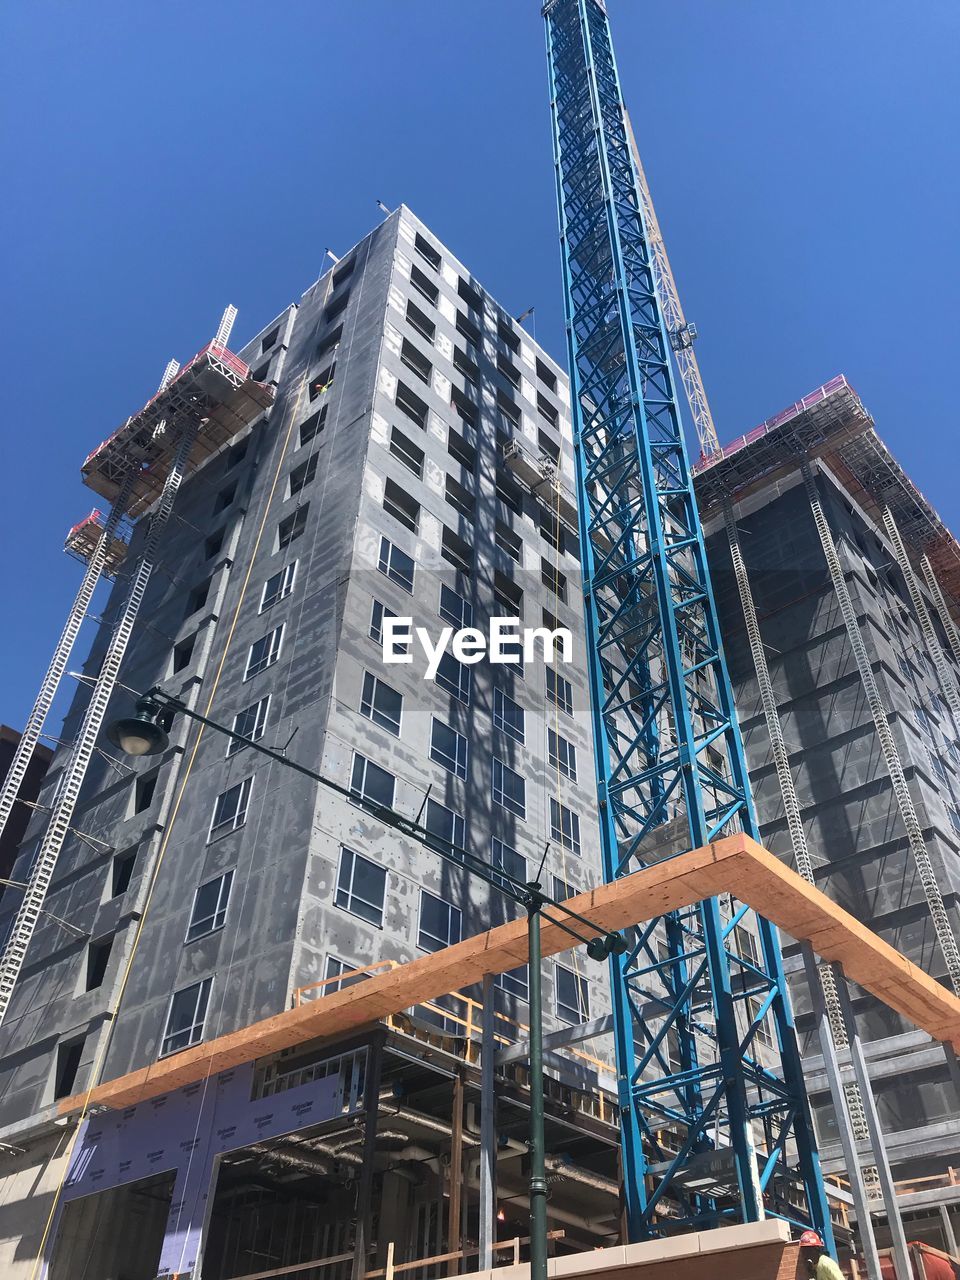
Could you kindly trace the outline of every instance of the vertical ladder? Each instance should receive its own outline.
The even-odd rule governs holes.
[[[141,556],[127,597],[111,638],[64,775],[64,782],[50,816],[26,889],[0,962],[0,1025],[4,1020],[70,825],[83,782],[92,756],[151,574],[158,545],[169,518],[198,429],[198,419],[191,419],[180,427],[174,460],[153,514]]]
[[[605,7],[601,0],[548,0],[544,3],[573,411],[589,673],[605,878],[611,880],[646,864],[659,828],[683,826],[687,849],[741,831],[756,837],[757,827],[719,630],[670,360],[671,344],[661,307]],[[833,1239],[776,930],[740,905],[726,921],[715,899],[693,910],[637,926],[629,954],[610,961],[628,1224],[632,1239],[772,1215],[815,1227],[832,1250]],[[746,959],[732,949],[735,928],[748,917],[758,939],[757,956]],[[759,1039],[772,1022],[780,1057],[772,1066]],[[664,1200],[669,1199],[679,1216],[663,1219]]]
[[[921,559],[921,566],[927,586],[948,640],[952,654],[956,662],[960,665],[960,633],[951,614],[928,556],[924,554]]]

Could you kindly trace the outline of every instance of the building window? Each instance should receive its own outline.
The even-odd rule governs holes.
[[[466,355],[462,349],[455,347],[453,355],[453,366],[467,381],[475,386],[480,382],[480,371],[478,365]]]
[[[496,869],[505,873],[510,879],[497,880],[505,886],[516,883],[527,884],[526,859],[513,848],[494,836],[491,842],[491,862]]]
[[[472,494],[451,476],[445,475],[445,501],[468,520],[473,520],[475,512],[475,499]]]
[[[561,601],[566,602],[567,594],[567,581],[566,576],[544,558],[541,558],[541,578],[543,585],[556,594]]]
[[[547,698],[567,714],[573,715],[573,693],[571,683],[565,678],[559,675],[552,666],[546,666],[545,670]]]
[[[516,702],[500,689],[494,689],[493,725],[517,742],[523,745],[525,737],[525,715],[523,707]]]
[[[473,609],[471,604],[462,596],[446,585],[441,585],[438,613],[440,617],[451,623],[456,629],[465,629],[473,626]]]
[[[299,447],[303,447],[323,431],[325,425],[328,409],[326,402],[320,409],[309,417],[299,426]]]
[[[229,452],[226,470],[231,470],[240,464],[247,455],[250,437],[248,436],[233,447]]]
[[[312,380],[309,386],[309,400],[313,402],[329,389],[334,379],[337,362],[333,361],[318,375]]]
[[[270,699],[268,695],[235,714],[233,726],[233,732],[252,741],[256,741],[263,736],[267,720],[268,708]],[[226,754],[230,757],[245,749],[245,744],[235,739],[230,739]]]
[[[414,572],[414,560],[384,536],[381,539],[378,566],[378,570],[409,592],[413,592]]]
[[[547,456],[554,465],[559,465],[561,449],[558,442],[541,429],[538,432],[538,442],[541,452]]]
[[[315,478],[317,470],[319,454],[315,452],[309,458],[299,465],[291,472],[289,482],[289,492],[288,497],[293,497],[300,493],[306,485],[310,484]]]
[[[430,342],[434,341],[436,330],[436,324],[411,300],[407,301],[406,318],[411,327]]]
[[[501,390],[497,392],[497,404],[500,410],[508,420],[514,427],[519,427],[521,422],[521,412],[519,407],[508,394]]]
[[[402,342],[400,356],[402,363],[414,373],[424,383],[429,384],[432,371],[432,365],[429,359],[425,356],[408,340],[404,338]]]
[[[402,708],[402,695],[387,684],[370,673],[365,671],[359,710],[362,715],[399,737],[400,733]]]
[[[261,383],[265,381],[269,370],[270,363],[268,359],[256,370],[249,375],[253,381]]]
[[[360,754],[354,753],[350,790],[354,797],[378,806],[389,808],[393,808],[396,779],[392,774]]]
[[[204,1025],[213,977],[208,977],[177,992],[172,998],[160,1049],[161,1057],[196,1044],[203,1038]]]
[[[536,371],[538,376],[551,391],[555,393],[557,390],[557,378],[544,362],[538,358],[536,360]]]
[[[436,683],[446,690],[463,703],[469,704],[471,692],[472,675],[470,668],[458,661],[451,652],[446,651],[439,661],[435,677]]]
[[[473,552],[470,544],[444,525],[442,530],[441,549],[441,556],[461,572],[468,575],[473,571]]]
[[[381,646],[383,641],[383,622],[385,618],[398,618],[397,614],[385,606],[379,601],[374,599],[372,605],[371,621],[369,632],[371,638]],[[394,640],[395,647],[401,652],[405,654],[409,652],[409,642]]]
[[[402,381],[398,381],[395,400],[397,407],[421,429],[425,429],[427,424],[428,405],[408,387]]]
[[[916,720],[919,727],[925,735],[932,736],[933,732],[933,727],[928,711],[918,704],[914,704],[914,711]]]
[[[225,921],[234,874],[232,869],[197,887],[185,941],[189,943],[195,939],[220,929]]]
[[[451,845],[455,851],[465,848],[465,824],[462,816],[449,808],[428,798],[424,825],[430,835],[436,838],[436,844],[431,847],[437,847],[444,851],[450,851]]]
[[[419,448],[405,435],[398,428],[392,427],[389,448],[391,453],[419,479],[422,478],[423,467],[425,455],[423,450]]]
[[[493,798],[494,802],[520,818],[526,818],[525,795],[525,781],[520,774],[511,769],[498,758],[493,757]]]
[[[415,246],[416,250],[430,265],[435,270],[439,270],[441,265],[441,254],[420,234],[416,232],[415,239]]]
[[[292,592],[297,566],[297,561],[293,561],[269,577],[264,585],[261,598],[259,612],[263,612],[284,599]]]
[[[306,526],[308,509],[308,504],[305,503],[279,523],[277,550],[283,550],[295,540],[301,536]]]
[[[261,340],[261,354],[265,354],[274,347],[279,337],[279,326],[277,326]]]
[[[147,810],[152,806],[159,774],[158,769],[137,777],[134,785],[133,802],[133,814],[138,814]]]
[[[451,427],[448,433],[448,450],[451,456],[467,470],[471,472],[475,471],[477,459],[476,448],[468,442],[466,438]]]
[[[541,535],[548,544],[563,555],[568,549],[567,543],[566,530],[555,514],[541,510],[539,524]]]
[[[252,775],[219,795],[216,800],[208,838],[208,842],[242,827],[246,820],[253,779]]]
[[[564,877],[553,875],[552,879],[553,885],[553,891],[552,895],[555,901],[560,902],[566,900],[575,894],[575,888]]]
[[[430,758],[458,777],[465,779],[467,774],[467,739],[444,722],[432,717]]]
[[[581,852],[580,831],[580,823],[578,814],[550,797],[550,808],[551,836],[565,849],[579,856]]]
[[[275,663],[279,657],[284,627],[282,623],[250,646],[244,677],[245,680],[250,678],[260,673]]]
[[[498,468],[495,479],[495,490],[497,498],[501,501],[516,515],[523,516],[523,496],[521,490]]]
[[[537,395],[537,406],[540,413],[556,430],[559,426],[559,413],[557,409],[543,394],[538,392]],[[559,456],[559,447],[557,450],[557,456]]]
[[[497,569],[494,574],[493,593],[495,606],[502,611],[505,616],[518,619],[522,616],[523,606],[523,592],[521,587],[505,574]]]
[[[548,739],[549,761],[550,765],[572,781],[577,781],[577,772],[576,749],[574,745],[552,729],[548,729]]]
[[[477,312],[482,312],[483,308],[482,297],[480,293],[469,285],[461,277],[458,282],[458,293],[469,308]]]
[[[502,355],[498,355],[497,360],[497,366],[498,370],[511,384],[514,388],[519,390],[521,378],[520,370],[509,359]]]
[[[192,589],[188,595],[184,618],[188,618],[203,608],[207,601],[212,580],[208,579]]]
[[[425,890],[421,890],[420,910],[418,934],[418,947],[429,952],[435,952],[461,941],[462,915],[460,909]]]
[[[478,410],[458,387],[454,386],[451,389],[451,406],[457,413],[464,425],[475,431],[478,424]]]
[[[54,1100],[70,1096],[75,1085],[81,1062],[86,1036],[58,1045],[54,1083]]]
[[[352,275],[356,266],[356,258],[354,257],[349,259],[346,263],[339,263],[332,277],[331,286],[331,291],[334,291]]]
[[[375,863],[350,849],[342,845],[335,901],[335,905],[377,926],[382,927],[385,898],[386,870]]]
[[[501,521],[497,520],[495,526],[495,542],[498,547],[518,563],[522,563],[522,537]]]
[[[505,993],[525,1001],[529,1000],[529,988],[528,965],[523,965],[511,970],[505,971],[495,976],[494,985]]]
[[[578,1025],[589,1020],[589,991],[586,977],[558,963],[556,967],[556,1013],[559,1020],[572,1025]]]
[[[362,982],[369,978],[368,974],[356,971],[356,966],[332,955],[328,955],[325,964],[323,994],[332,994]]]
[[[225,536],[225,530],[222,528],[206,539],[204,546],[204,557],[208,560],[214,558],[219,554],[223,547]]]
[[[236,482],[232,482],[218,493],[214,505],[214,515],[219,514],[225,510],[233,503],[236,493]]]
[[[330,301],[324,309],[322,318],[324,323],[329,323],[341,315],[348,305],[350,294],[348,290],[338,297]]]
[[[519,336],[502,320],[498,324],[498,335],[501,341],[515,354],[519,353],[521,344]]]
[[[456,319],[456,330],[462,336],[471,344],[476,347],[480,346],[481,339],[481,335],[480,331],[463,313],[458,311]]]
[[[936,778],[945,785],[949,784],[949,774],[944,760],[937,752],[929,752],[932,770]]]
[[[387,479],[385,483],[383,502],[384,511],[413,532],[417,532],[419,520],[420,505],[407,491],[391,479]]]
[[[960,834],[960,811],[955,806],[947,805],[946,807],[951,826],[955,834]]]
[[[315,358],[320,361],[338,348],[342,335],[342,325],[340,325],[329,334],[319,345],[315,354]]]
[[[123,895],[129,886],[135,866],[136,858],[136,852],[119,854],[113,858],[112,871],[111,898]]]
[[[431,305],[435,306],[439,297],[439,288],[415,265],[411,265],[410,283]]]
[[[106,938],[90,942],[87,951],[87,962],[85,986],[86,991],[96,990],[103,984],[113,945],[114,935],[110,935]]]

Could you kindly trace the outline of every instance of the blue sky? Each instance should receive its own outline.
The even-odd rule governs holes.
[[[540,0],[286,0],[268,5],[242,0],[168,0],[163,4],[34,2],[6,8],[0,65],[0,146],[6,190],[0,220],[7,252],[2,589],[0,720],[18,726],[27,714],[81,571],[61,550],[65,530],[95,504],[78,479],[83,456],[153,393],[168,357],[188,358],[210,335],[226,302],[239,306],[238,344],[317,278],[326,245],[342,253],[378,220],[375,199],[410,205],[515,315],[534,305],[537,339],[562,359],[561,300]],[[700,327],[699,356],[722,440],[731,439],[842,370],[858,389],[888,444],[948,521],[960,526],[954,454],[958,270],[955,63],[960,13],[953,0],[924,0],[910,7],[887,0],[608,0],[625,91],[688,317]]]

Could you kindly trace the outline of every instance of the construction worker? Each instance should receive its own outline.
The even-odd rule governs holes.
[[[837,1263],[826,1253],[822,1237],[814,1230],[805,1230],[800,1237],[801,1256],[805,1260],[808,1273],[812,1280],[845,1280],[843,1273]]]

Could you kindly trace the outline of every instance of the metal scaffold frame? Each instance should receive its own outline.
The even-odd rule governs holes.
[[[746,767],[725,664],[670,362],[670,342],[659,301],[605,8],[598,0],[551,0],[544,4],[564,278],[593,719],[605,878],[613,880],[645,864],[656,831],[666,823],[686,825],[682,847],[694,847],[739,830],[757,833]],[[667,1201],[677,1207],[670,1228],[779,1216],[816,1227],[832,1251],[833,1239],[775,929],[759,917],[750,921],[758,951],[746,959],[733,944],[750,913],[739,905],[725,921],[716,898],[695,909],[659,918],[637,929],[630,953],[610,962],[628,1224],[632,1239],[661,1234]],[[780,1061],[771,1067],[758,1042],[769,1015],[775,1028]],[[729,1185],[715,1170],[726,1158],[733,1165]]]

